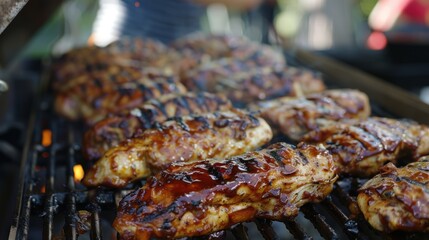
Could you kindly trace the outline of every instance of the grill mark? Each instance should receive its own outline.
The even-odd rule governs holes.
[[[250,120],[253,127],[256,127],[260,125],[260,123],[259,119],[252,114],[248,114],[248,116]]]
[[[164,116],[168,117],[168,115],[165,108],[165,104],[161,103],[159,100],[155,99],[154,98],[152,102],[151,100],[151,105],[152,105],[158,109]]]
[[[204,109],[206,112],[208,109],[207,102],[206,104],[207,96],[202,92],[198,92],[196,96],[195,95],[194,100],[201,109],[205,108]]]
[[[306,165],[310,162],[309,161],[307,157],[300,151],[295,151],[297,152],[299,156],[302,161],[303,164]]]
[[[282,160],[283,160],[283,157],[278,154],[276,150],[270,150],[272,151],[267,151],[267,153],[277,161],[281,167],[284,167],[285,165]]]
[[[150,128],[153,123],[152,119],[153,119],[153,117],[151,118],[147,113],[148,110],[144,110],[146,111],[141,111],[141,114],[138,116],[136,116],[138,119],[142,127],[146,129]]]
[[[182,117],[173,117],[175,118],[171,118],[175,121],[176,121],[179,126],[184,130],[188,132],[190,132],[190,129],[188,125],[187,125]]]
[[[215,180],[223,182],[224,180],[223,176],[222,175],[217,169],[212,166],[214,165],[212,165],[207,162],[205,163],[205,167],[210,175],[216,178],[215,179]]]
[[[202,123],[202,128],[201,126],[199,130],[202,131],[210,128],[210,123],[206,117],[201,116],[197,116],[193,118],[195,119],[194,120]]]
[[[429,193],[429,190],[425,183],[420,182],[409,178],[407,177],[401,177],[397,176],[397,177],[399,181],[403,181],[411,185],[413,185],[421,187],[422,189],[425,193]]]
[[[179,105],[183,107],[190,113],[192,112],[192,108],[191,110],[188,100],[187,102],[187,97],[182,96],[177,98],[177,103],[178,101]]]

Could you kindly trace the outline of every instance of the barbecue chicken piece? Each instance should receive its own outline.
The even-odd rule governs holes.
[[[314,144],[322,144],[332,154],[340,172],[354,175],[367,177],[378,173],[379,168],[388,162],[396,164],[399,159],[404,158],[411,158],[415,160],[422,156],[429,154],[429,127],[407,120],[399,120],[373,117],[363,121],[352,124],[340,123],[315,131],[311,132],[303,137],[302,141]]]
[[[150,99],[159,97],[165,94],[174,93],[186,93],[185,87],[173,77],[165,76],[144,76],[140,78],[131,80],[133,76],[123,75],[115,75],[119,78],[131,78],[123,83],[114,85],[99,83],[91,83],[80,85],[65,92],[61,92],[56,95],[55,104],[55,108],[58,113],[72,120],[77,120],[82,118],[91,123],[104,118],[107,114],[119,112],[123,110],[139,106],[144,102]],[[106,74],[105,77],[113,80],[113,76]],[[95,82],[98,80],[94,79]]]
[[[281,50],[279,51],[271,46],[262,45],[251,41],[241,36],[227,35],[199,34],[192,34],[173,42],[172,47],[181,53],[182,59],[180,62],[182,70],[181,72],[185,75],[190,69],[197,68],[201,65],[222,59],[233,59],[239,61],[245,61],[254,66],[254,67],[281,68],[285,67],[285,60]]]
[[[212,92],[225,95],[236,105],[241,106],[259,100],[271,99],[284,96],[300,96],[311,93],[324,91],[325,85],[318,75],[308,70],[301,69],[290,67],[280,70],[259,67],[254,61],[248,60],[243,61],[241,60],[223,59],[223,60],[206,64],[190,72],[182,81],[189,90],[198,90]]]
[[[174,162],[184,162],[212,158],[223,158],[241,154],[259,147],[270,141],[272,137],[271,129],[263,119],[256,118],[252,115],[239,112],[221,112],[195,116],[177,117],[158,125],[155,129],[149,129],[107,151],[86,174],[83,183],[87,186],[93,186],[104,185],[114,187],[121,187],[126,185],[130,182],[150,175],[152,171],[162,169]]]
[[[251,152],[224,160],[208,160],[189,163],[175,163],[148,180],[146,185],[124,197],[120,203],[114,223],[115,228],[123,239],[137,239],[144,240],[156,237],[161,239],[200,236],[228,228],[237,223],[254,220],[256,218],[265,218],[275,220],[291,219],[298,215],[299,208],[307,202],[317,202],[323,199],[330,193],[337,178],[331,156],[326,152],[317,147],[301,144],[296,147],[283,143],[276,143],[261,151]]]
[[[146,102],[141,107],[126,111],[120,114],[110,116],[98,122],[89,129],[85,134],[83,144],[83,153],[87,160],[94,160],[100,158],[107,150],[117,145],[122,141],[131,138],[137,132],[150,128],[156,122],[164,122],[167,118],[174,117],[207,113],[211,112],[232,110],[232,104],[225,98],[208,93],[201,93],[170,94],[163,96],[157,99],[153,99]]]
[[[401,231],[414,231],[429,232],[429,157],[425,157],[417,162],[410,163],[406,166],[401,168],[397,168],[391,163],[388,164],[381,168],[381,173],[367,182],[359,189],[359,193],[357,199],[358,204],[366,220],[377,230],[388,232],[400,230]]]
[[[103,70],[113,66],[135,67],[143,71],[149,70],[161,73],[169,73],[174,72],[179,58],[179,54],[156,40],[136,38],[124,38],[110,44],[106,48],[92,47],[84,47],[72,50],[66,53],[54,62],[52,67],[53,89],[55,90],[62,89],[69,81],[73,81],[76,77],[99,70]]]
[[[342,89],[340,90],[330,90],[319,93],[310,94],[304,97],[285,97],[267,101],[260,102],[256,105],[251,106],[250,109],[256,110],[260,110],[262,116],[273,128],[277,128],[285,135],[291,139],[297,141],[303,137],[303,135],[313,130],[317,130],[323,127],[335,124],[339,121],[344,120],[363,120],[369,117],[370,113],[370,107],[367,95],[359,91],[355,90]]]

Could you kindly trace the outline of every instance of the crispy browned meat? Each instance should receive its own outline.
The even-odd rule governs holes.
[[[285,97],[268,101],[261,102],[249,108],[253,109],[260,110],[262,116],[274,129],[278,128],[282,133],[290,138],[297,141],[303,137],[303,135],[313,130],[335,124],[339,121],[349,120],[353,119],[358,120],[363,120],[369,117],[370,113],[370,107],[367,95],[357,90],[342,89],[340,90],[330,90],[319,93],[310,94],[304,97]]]
[[[283,143],[276,143],[261,151],[251,152],[224,160],[208,160],[191,163],[182,163],[174,164],[149,179],[145,186],[129,194],[120,202],[114,226],[123,239],[134,239],[145,240],[154,237],[162,239],[178,238],[188,236],[200,236],[228,228],[237,223],[248,221],[258,218],[265,218],[275,220],[291,219],[298,214],[299,207],[309,202],[318,202],[327,196],[331,191],[334,183],[337,178],[331,156],[326,152],[314,146],[302,144],[297,147]]]
[[[105,153],[86,174],[83,183],[87,186],[105,185],[115,187],[121,187],[126,185],[130,182],[150,175],[151,171],[161,169],[174,162],[191,161],[210,158],[223,158],[240,154],[257,148],[270,141],[272,137],[271,129],[263,119],[256,118],[252,115],[239,112],[221,112],[196,116],[178,117],[160,124],[156,128],[146,130],[133,138],[123,142]]]
[[[55,104],[55,110],[60,114],[70,119],[75,120],[83,118],[88,122],[95,122],[103,118],[110,113],[116,113],[126,109],[136,107],[148,100],[159,97],[165,94],[174,93],[186,93],[185,87],[173,77],[163,76],[144,76],[133,80],[132,76],[119,74],[118,78],[131,78],[123,83],[109,84],[97,83],[91,82],[87,84],[82,84],[71,89],[65,92],[61,92],[56,95]],[[113,79],[112,75],[106,74],[104,79],[108,78]],[[94,82],[98,81],[95,78]]]
[[[216,61],[223,59],[233,59],[237,61],[245,62],[249,65],[260,68],[283,68],[285,65],[285,61],[282,52],[272,47],[253,42],[241,36],[208,34],[193,34],[175,41],[171,46],[178,51],[182,57],[180,63],[181,75],[185,80],[190,69],[199,68],[203,65]]]
[[[86,158],[90,160],[94,160],[99,158],[109,149],[117,145],[123,140],[131,138],[135,133],[150,128],[156,122],[164,122],[167,118],[219,111],[224,111],[231,110],[232,106],[229,101],[222,97],[207,93],[186,93],[184,94],[171,94],[163,96],[157,99],[153,99],[144,103],[141,107],[130,110],[116,115],[110,116],[98,122],[89,129],[85,134],[83,142],[83,152]]]
[[[429,158],[425,157],[418,162],[413,162],[402,168],[396,168],[391,162],[381,169],[381,173],[363,185],[359,190],[359,194],[357,198],[358,204],[366,220],[376,229],[380,231],[390,232],[399,230],[404,231],[415,231],[429,232]]]
[[[308,70],[289,67],[279,70],[272,68],[260,68],[257,63],[251,59],[242,60],[228,59],[212,62],[204,65],[190,72],[182,81],[189,90],[199,90],[223,94],[229,98],[234,104],[241,105],[260,100],[271,99],[284,96],[300,96],[311,93],[324,91],[325,85],[319,76],[313,72]]]
[[[408,120],[399,120],[384,118],[374,118],[352,124],[339,123],[310,133],[304,136],[302,141],[314,144],[323,144],[333,156],[334,160],[337,165],[340,172],[360,176],[371,176],[377,173],[380,167],[389,162],[397,163],[398,159],[408,157],[416,160],[421,156],[429,154],[429,131],[428,127]]]
[[[131,38],[123,38],[115,42],[104,48],[92,47],[84,47],[72,50],[66,53],[54,62],[52,68],[53,87],[56,91],[63,88],[69,81],[73,81],[76,77],[99,70],[103,70],[113,66],[119,66],[128,67],[133,66],[143,71],[150,67],[157,68],[158,72],[172,71],[174,68],[173,62],[169,62],[171,57],[177,59],[178,53],[159,42],[151,39]]]

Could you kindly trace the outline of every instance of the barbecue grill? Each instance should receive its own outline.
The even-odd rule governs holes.
[[[9,232],[9,239],[114,239],[118,236],[111,225],[115,216],[116,207],[124,195],[144,184],[144,180],[131,184],[119,191],[106,188],[88,189],[79,183],[87,163],[82,161],[81,150],[82,125],[70,122],[56,115],[53,110],[53,93],[48,87],[48,64],[40,69],[39,90],[28,123],[19,171],[19,182],[15,213]],[[364,183],[366,179],[352,178],[343,178],[335,184],[333,192],[321,203],[304,205],[296,219],[279,222],[259,219],[249,223],[235,225],[230,229],[207,236],[189,239],[350,239],[423,239],[426,235],[418,233],[406,233],[384,234],[372,229],[359,213],[355,200],[356,190]],[[425,105],[416,97],[363,73],[345,66],[335,61],[313,55],[309,53],[286,48],[285,53],[289,63],[319,70],[325,75],[325,80],[330,86],[357,88],[365,92],[370,96],[374,115],[389,117],[407,117],[429,125],[429,106]],[[273,140],[274,142],[286,140],[280,136]]]

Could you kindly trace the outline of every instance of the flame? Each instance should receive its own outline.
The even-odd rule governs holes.
[[[41,193],[46,193],[46,187],[47,186],[43,185],[40,190]]]
[[[79,182],[83,179],[84,175],[84,171],[82,165],[78,164],[73,167],[74,176],[74,180],[77,182]]]
[[[52,143],[52,131],[48,129],[44,129],[42,132],[42,146],[47,147],[51,145]]]

